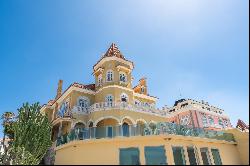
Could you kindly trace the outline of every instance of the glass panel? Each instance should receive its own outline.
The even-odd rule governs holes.
[[[211,165],[210,156],[209,158],[208,148],[202,148],[200,149],[203,162],[203,165]]]
[[[123,134],[123,136],[127,136],[128,138],[129,134],[129,128],[128,124],[124,123],[122,126]]]
[[[193,147],[188,147],[187,150],[189,159],[190,165],[198,165],[197,162],[195,151]]]
[[[139,154],[139,149],[137,148],[121,148],[120,151],[119,155],[120,165],[140,165]]]
[[[95,133],[96,139],[103,138],[107,137],[106,136],[106,127],[97,127],[95,131],[97,132]]]
[[[107,137],[112,138],[113,134],[113,130],[111,126],[110,125],[107,129]]]
[[[211,150],[213,157],[215,165],[222,165],[221,158],[220,157],[219,150],[217,149],[211,149]]]
[[[157,147],[145,147],[144,150],[146,162],[146,165],[167,165],[166,160],[166,158],[164,146],[159,146]]]
[[[175,165],[185,165],[186,164],[185,161],[184,151],[183,147],[172,147],[174,158]]]

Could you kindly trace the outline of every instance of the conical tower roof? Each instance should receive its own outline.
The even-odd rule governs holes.
[[[115,43],[112,43],[108,50],[107,51],[104,55],[103,57],[110,57],[115,56],[119,58],[121,58],[125,60],[125,58],[124,57]]]

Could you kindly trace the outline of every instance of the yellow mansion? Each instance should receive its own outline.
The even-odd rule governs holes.
[[[146,78],[141,78],[137,86],[132,86],[132,82],[133,78],[131,74],[134,68],[134,63],[126,59],[115,44],[112,44],[105,54],[101,58],[93,67],[93,74],[96,83],[87,85],[76,83],[71,84],[63,93],[62,88],[63,80],[59,81],[56,97],[42,107],[41,112],[47,115],[53,126],[52,135],[51,137],[55,151],[55,164],[110,164],[115,165],[120,164],[153,165],[207,165],[242,164],[249,164],[249,141],[248,132],[242,132],[231,125],[230,118],[226,115],[222,109],[212,106],[204,101],[197,101],[190,99],[181,99],[176,101],[173,107],[165,107],[161,109],[156,108],[157,97],[149,95]]]

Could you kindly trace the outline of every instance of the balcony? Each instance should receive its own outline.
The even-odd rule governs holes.
[[[103,102],[101,103],[97,103],[93,104],[90,108],[90,112],[102,111],[116,109],[121,110],[125,110],[137,112],[145,113],[157,116],[162,116],[162,117],[166,116],[167,112],[160,110],[157,109],[153,107],[137,105],[133,104],[131,104],[124,102],[113,102],[111,103]]]
[[[140,126],[114,126],[96,127],[80,129],[74,129],[70,131],[71,132],[58,138],[57,141],[56,146],[59,146],[70,142],[76,140],[82,140],[95,139],[108,138],[110,139],[118,137],[127,137],[140,136],[163,135],[174,135],[189,136],[194,137],[205,138],[217,140],[221,140],[231,142],[235,142],[233,134],[221,131],[205,130],[201,128],[195,128],[187,126],[179,125],[172,123],[163,122],[159,123],[154,127],[148,125],[144,127],[139,125]]]

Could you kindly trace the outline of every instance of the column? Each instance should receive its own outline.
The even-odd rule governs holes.
[[[186,165],[190,165],[190,163],[187,150],[187,146],[183,146],[185,159],[186,163]]]
[[[145,165],[146,164],[144,152],[144,146],[143,145],[139,147],[140,163],[140,165]]]
[[[210,160],[211,161],[211,165],[215,165],[215,164],[212,154],[211,149],[212,148],[208,147],[208,151]]]
[[[165,149],[166,153],[167,164],[170,165],[175,165],[174,160],[174,158],[172,148],[170,144],[166,144],[168,145],[165,144]]]
[[[198,158],[199,158],[199,165],[205,165],[203,163],[203,159],[202,158],[200,149],[201,147],[200,146],[196,146]]]

